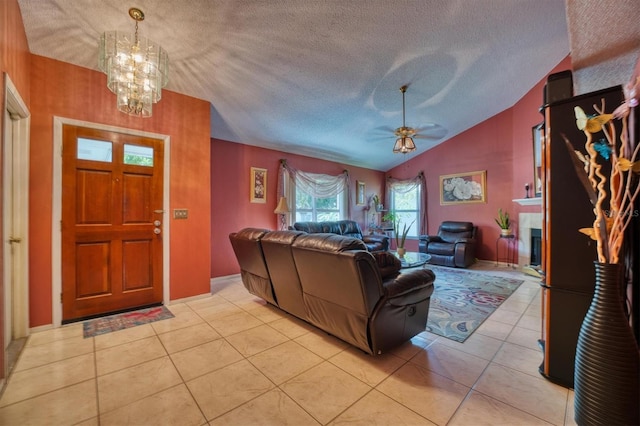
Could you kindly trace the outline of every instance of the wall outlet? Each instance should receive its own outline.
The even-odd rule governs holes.
[[[187,219],[188,217],[188,209],[174,209],[173,212],[173,218],[176,219]]]

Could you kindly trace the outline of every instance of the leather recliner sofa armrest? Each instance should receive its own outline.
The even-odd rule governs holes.
[[[475,244],[476,240],[471,238],[460,238],[455,241],[454,244],[464,243],[471,244]]]
[[[418,239],[427,243],[434,242],[438,242],[443,241],[441,237],[436,235],[421,235]]]
[[[426,269],[419,269],[406,273],[402,273],[394,279],[390,279],[383,282],[383,286],[388,299],[401,298],[406,299],[406,304],[416,303],[431,296],[434,290],[433,284],[435,280],[435,274],[432,270]]]
[[[383,243],[389,240],[389,237],[386,235],[363,235],[362,240],[366,243]]]

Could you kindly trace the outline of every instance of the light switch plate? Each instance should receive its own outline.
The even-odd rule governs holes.
[[[188,217],[188,209],[174,209],[173,212],[173,218],[176,219],[187,219]]]

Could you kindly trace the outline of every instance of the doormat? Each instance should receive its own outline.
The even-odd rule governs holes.
[[[83,324],[83,330],[84,338],[88,338],[107,333],[145,324],[175,317],[165,306],[160,306],[140,310],[117,314],[85,321]]]
[[[431,297],[427,326],[427,330],[433,333],[458,342],[463,342],[525,281],[488,275],[474,272],[455,269],[443,268],[426,265],[427,269],[432,269],[436,275],[436,279],[434,283],[435,290]]]

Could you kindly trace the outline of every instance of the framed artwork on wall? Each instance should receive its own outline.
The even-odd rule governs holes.
[[[534,165],[533,188],[535,197],[540,197],[542,192],[542,175],[541,171],[542,159],[542,152],[541,148],[543,136],[544,128],[544,123],[540,123],[532,128],[533,143],[534,157]],[[528,190],[527,192],[527,198],[528,196]]]
[[[250,203],[266,203],[267,181],[267,169],[251,167],[251,173],[250,180],[251,184],[250,195]]]
[[[366,203],[365,188],[365,183],[360,181],[356,181],[356,205],[363,205]]]
[[[462,173],[444,175],[440,176],[440,205],[451,205],[469,203],[482,203],[486,202],[486,170],[484,171],[477,171]]]

